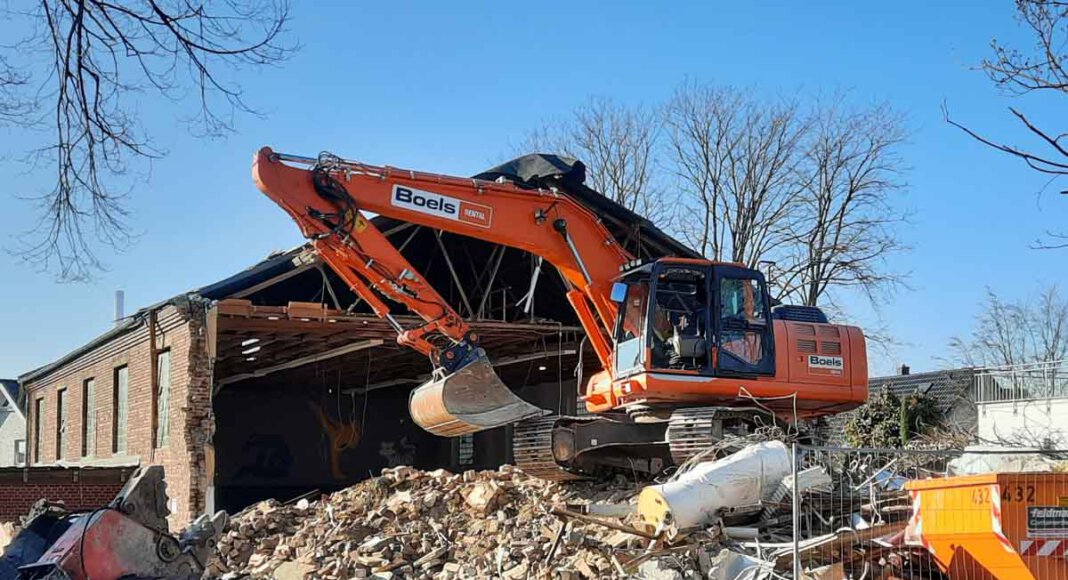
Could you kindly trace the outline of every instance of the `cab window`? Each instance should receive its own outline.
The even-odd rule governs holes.
[[[696,370],[706,367],[708,354],[706,277],[703,271],[688,268],[667,268],[659,274],[655,291],[655,298],[650,331],[653,367],[682,370]]]
[[[649,282],[644,280],[630,283],[626,293],[620,316],[620,324],[617,330],[615,364],[617,374],[630,370],[640,365],[645,343],[644,339],[645,321],[649,303]]]
[[[762,362],[766,354],[763,341],[766,324],[765,307],[762,287],[759,281],[751,278],[723,278],[720,282],[720,314],[721,320],[720,343],[723,350],[746,364],[756,365]]]
[[[722,312],[723,319],[737,319],[752,323],[763,324],[765,312],[762,289],[756,279],[723,278],[720,285]]]

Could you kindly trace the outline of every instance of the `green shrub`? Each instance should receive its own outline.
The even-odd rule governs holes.
[[[914,437],[937,428],[941,423],[942,415],[933,400],[921,395],[910,395],[904,398],[900,398],[887,391],[871,397],[868,402],[857,410],[845,425],[846,440],[852,445],[858,447],[903,447]]]

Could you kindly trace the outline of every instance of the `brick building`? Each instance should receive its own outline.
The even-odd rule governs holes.
[[[510,427],[455,439],[436,438],[413,425],[407,413],[408,395],[432,370],[425,356],[396,344],[393,328],[373,314],[307,246],[272,256],[244,272],[140,310],[110,331],[52,363],[19,377],[26,394],[28,451],[33,465],[118,466],[160,464],[165,467],[174,525],[182,525],[200,513],[217,509],[235,510],[265,497],[289,498],[316,488],[325,491],[345,487],[389,465],[409,464],[421,467],[492,467],[511,460]],[[566,286],[551,266],[522,251],[378,217],[375,223],[473,327],[503,380],[525,399],[555,412],[575,413],[577,388],[575,371],[581,360],[587,378],[598,366],[565,296]],[[569,192],[595,209],[620,243],[636,256],[695,255],[648,222],[579,184]],[[401,311],[396,318],[407,327],[417,323]]]
[[[135,466],[144,463],[165,465],[173,509],[182,519],[205,510],[207,477],[205,452],[211,429],[210,370],[205,347],[204,304],[196,299],[176,299],[140,312],[86,346],[49,365],[20,377],[25,389],[29,420],[28,424],[29,460],[33,465]]]

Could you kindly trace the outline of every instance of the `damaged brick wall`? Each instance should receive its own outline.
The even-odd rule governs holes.
[[[169,439],[158,447],[152,421],[155,414],[152,373],[153,365],[147,315],[138,326],[117,335],[42,375],[26,381],[28,409],[28,448],[33,462],[40,464],[115,465],[158,464],[165,468],[172,513],[170,520],[172,527],[181,527],[203,510],[209,477],[205,470],[205,445],[210,439],[212,424],[210,399],[211,379],[206,340],[205,307],[198,299],[183,299],[157,310],[155,333],[157,351],[170,350]],[[128,369],[128,412],[125,453],[114,453],[116,369],[123,366]],[[88,436],[93,443],[91,453],[83,455],[85,415],[84,384],[89,379],[93,380],[95,428]],[[59,392],[65,388],[66,432],[61,439],[57,434]],[[41,429],[41,448],[33,442],[37,421]],[[37,400],[43,401],[42,417],[36,417]],[[62,438],[64,449],[56,451]]]
[[[110,502],[121,489],[132,473],[132,468],[97,468],[91,469],[37,467],[33,468],[0,468],[0,522],[18,522],[20,517],[26,514],[34,503],[42,498],[55,502],[62,501],[69,510],[95,509]]]
[[[209,452],[215,428],[212,401],[212,371],[208,345],[207,319],[208,303],[200,299],[191,299],[181,307],[187,323],[188,351],[186,371],[187,379],[181,418],[172,423],[172,438],[181,438],[183,442],[186,480],[182,488],[187,495],[186,503],[189,519],[207,510],[206,494],[213,481],[214,466],[210,465]]]

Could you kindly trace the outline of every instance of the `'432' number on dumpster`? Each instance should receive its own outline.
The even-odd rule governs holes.
[[[1001,494],[1001,498],[1003,502],[1022,502],[1033,503],[1035,500],[1035,487],[1032,485],[1024,486],[1006,487]]]
[[[1035,499],[1035,487],[1031,485],[1023,486],[1006,487],[1001,493],[1001,499],[1003,503],[1020,502],[1034,503]],[[974,504],[990,504],[991,492],[990,488],[984,487],[975,489],[972,493],[972,499]]]

